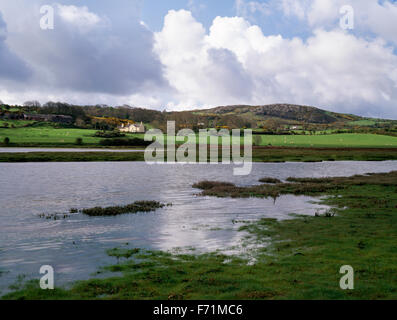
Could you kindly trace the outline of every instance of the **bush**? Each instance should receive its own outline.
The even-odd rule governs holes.
[[[76,145],[82,145],[83,143],[83,139],[81,138],[76,138],[76,143],[75,141]]]
[[[10,138],[9,137],[5,137],[3,143],[4,141],[4,145],[9,145],[10,143]]]
[[[260,146],[262,142],[262,136],[258,135],[254,135],[253,138],[253,145],[256,146]]]

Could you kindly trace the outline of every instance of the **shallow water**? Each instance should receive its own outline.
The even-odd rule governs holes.
[[[397,161],[373,162],[352,162],[293,163],[254,163],[252,175],[240,177],[233,176],[233,165],[210,164],[184,165],[177,164],[149,165],[139,162],[67,163],[0,163],[0,270],[5,271],[0,276],[0,289],[3,294],[21,273],[38,279],[40,266],[49,264],[55,268],[56,285],[63,285],[75,280],[87,278],[101,266],[115,263],[115,259],[104,254],[106,249],[123,246],[132,248],[137,247],[159,250],[194,247],[199,252],[220,250],[226,253],[244,253],[246,248],[242,246],[246,234],[237,230],[242,225],[236,221],[250,221],[265,217],[283,219],[290,218],[291,213],[313,215],[316,209],[326,207],[313,203],[314,199],[309,197],[283,196],[275,202],[271,199],[223,199],[195,196],[199,191],[191,187],[193,183],[203,180],[229,181],[241,185],[251,185],[257,183],[259,178],[267,176],[282,179],[292,176],[305,177],[343,176],[373,172],[388,172],[397,169]],[[64,220],[48,220],[37,217],[42,213],[68,212],[70,208],[81,208],[99,206],[124,205],[139,200],[155,200],[174,205],[150,213],[125,215],[114,217],[89,217],[78,214]]]

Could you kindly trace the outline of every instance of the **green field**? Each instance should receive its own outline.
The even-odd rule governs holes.
[[[377,122],[373,120],[359,120],[355,121],[349,122],[349,125],[360,126],[372,126],[376,124]]]
[[[48,125],[41,126],[21,127],[17,127],[26,124],[19,121],[8,121],[9,125],[14,124],[17,128],[0,128],[0,143],[6,137],[10,137],[11,146],[72,146],[76,144],[76,138],[83,138],[83,145],[88,146],[98,146],[102,138],[94,137],[96,130],[70,128],[62,129],[58,129]],[[387,136],[383,135],[346,133],[347,134],[307,135],[264,135],[260,136],[261,140],[259,144],[255,142],[258,136],[254,138],[254,145],[266,146],[297,147],[390,147],[397,147],[397,137]],[[144,134],[127,134],[127,137],[132,138],[137,137],[143,139]],[[197,137],[195,142],[205,143],[205,139]],[[167,137],[168,142],[176,137]],[[243,143],[243,137],[239,140]],[[219,144],[222,139],[219,138]]]
[[[75,145],[77,138],[83,138],[83,145],[94,146],[98,146],[100,141],[104,138],[93,137],[98,130],[80,129],[71,128],[65,129],[56,129],[50,126],[42,126],[38,127],[30,127],[10,129],[0,128],[0,141],[3,141],[5,137],[10,137],[10,142],[16,146],[22,145],[47,146],[62,146]],[[143,134],[128,134],[128,137],[136,137],[143,138]]]
[[[292,135],[280,136],[272,135],[262,136],[262,140],[261,144],[263,147],[267,145],[289,147],[397,147],[397,137],[388,136],[371,134],[359,134],[353,133],[351,134],[343,134],[321,135]]]

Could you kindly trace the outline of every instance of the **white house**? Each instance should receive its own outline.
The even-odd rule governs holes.
[[[119,126],[119,130],[120,132],[137,133],[145,133],[146,131],[145,127],[142,122],[139,124],[127,124],[129,125],[122,124],[120,128]]]

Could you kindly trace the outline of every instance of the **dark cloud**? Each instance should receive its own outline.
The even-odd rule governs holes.
[[[32,87],[44,87],[51,90],[62,90],[86,93],[95,93],[119,95],[130,95],[167,87],[167,82],[163,77],[163,68],[158,58],[153,52],[153,33],[149,30],[133,15],[120,16],[124,21],[114,21],[107,16],[94,13],[84,6],[74,6],[54,5],[55,13],[54,30],[41,30],[39,26],[40,17],[38,8],[28,7],[29,13],[37,13],[24,16],[25,20],[21,22],[23,17],[17,17],[23,26],[23,33],[18,32],[13,37],[13,46],[16,50],[34,69],[34,79],[32,79]],[[0,38],[0,59],[9,62],[0,68],[8,79],[26,76],[15,59],[6,51],[2,49],[2,43]]]
[[[26,64],[13,52],[9,48],[6,43],[7,29],[6,23],[3,19],[1,12],[0,13],[0,77],[7,80],[11,80],[24,81],[32,74]]]

